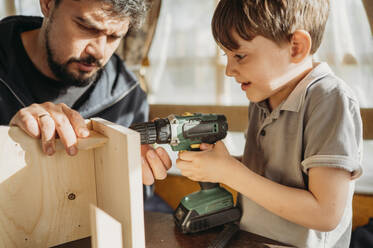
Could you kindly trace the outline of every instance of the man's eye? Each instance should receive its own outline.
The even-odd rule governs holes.
[[[109,35],[109,39],[113,40],[117,40],[122,38],[122,36],[114,35]]]
[[[99,31],[97,30],[96,29],[85,26],[79,23],[78,24],[78,25],[82,30],[87,31],[94,33],[96,33]]]

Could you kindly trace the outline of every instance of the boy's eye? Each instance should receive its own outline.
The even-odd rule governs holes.
[[[234,57],[238,60],[241,60],[247,56],[245,55],[236,54]]]

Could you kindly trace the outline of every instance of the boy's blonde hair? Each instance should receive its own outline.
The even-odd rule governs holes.
[[[212,30],[215,41],[220,45],[230,50],[238,49],[238,44],[231,36],[233,30],[243,39],[248,41],[252,40],[255,36],[260,35],[275,42],[279,45],[284,42],[289,42],[293,31],[301,29],[306,31],[310,34],[312,41],[311,54],[315,53],[319,47],[321,42],[329,12],[329,0],[220,0],[213,17],[212,22]]]

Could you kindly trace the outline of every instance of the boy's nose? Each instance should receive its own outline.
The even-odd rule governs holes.
[[[228,62],[226,66],[226,68],[225,72],[226,76],[230,77],[234,77],[236,75],[236,71],[235,70],[231,63]]]

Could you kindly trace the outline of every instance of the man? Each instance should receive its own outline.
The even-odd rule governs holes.
[[[0,23],[0,80],[0,125],[13,125],[18,126],[31,136],[42,140],[42,149],[48,155],[53,155],[55,151],[55,136],[59,136],[69,155],[74,155],[78,152],[76,147],[77,137],[87,137],[89,133],[83,118],[100,117],[127,127],[135,122],[147,121],[148,107],[146,96],[133,76],[126,68],[123,62],[114,52],[129,29],[139,24],[146,11],[145,0],[39,0],[44,18],[36,17],[14,16],[3,19]],[[164,178],[171,162],[163,149],[154,150],[149,146],[142,146],[142,151],[143,161],[143,184],[150,185],[157,179]]]

